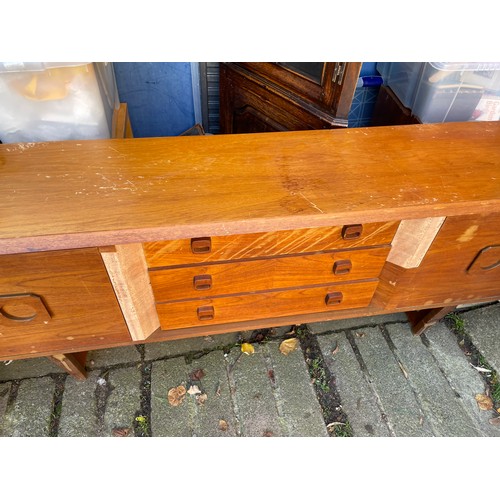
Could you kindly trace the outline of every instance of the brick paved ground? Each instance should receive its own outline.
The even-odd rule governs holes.
[[[60,436],[64,437],[135,436],[171,437],[178,436],[288,436],[323,437],[339,435],[367,436],[500,436],[500,427],[490,423],[499,402],[490,410],[481,410],[476,400],[476,394],[489,394],[485,376],[495,374],[484,369],[500,369],[500,303],[460,311],[456,317],[463,320],[469,352],[467,356],[459,344],[461,337],[452,331],[449,322],[440,322],[420,337],[412,336],[404,314],[312,324],[259,332],[266,340],[254,343],[255,355],[240,354],[240,342],[257,337],[255,331],[91,352],[87,360],[88,378],[84,383],[74,380],[45,359],[24,360],[0,365],[0,435],[24,437]],[[196,382],[206,399],[203,403],[195,395],[187,394],[179,407],[168,404],[167,393],[171,388],[181,385],[188,388]],[[292,333],[300,339],[299,348],[286,356],[279,351],[280,343]],[[476,367],[479,353],[487,364],[481,373]],[[192,373],[201,369],[205,375],[200,381],[192,380]]]

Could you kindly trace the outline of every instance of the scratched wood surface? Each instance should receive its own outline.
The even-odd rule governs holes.
[[[56,249],[255,232],[472,213],[487,213],[500,209],[500,122],[470,122],[338,130],[327,130],[236,135],[126,139],[0,145],[0,253]]]

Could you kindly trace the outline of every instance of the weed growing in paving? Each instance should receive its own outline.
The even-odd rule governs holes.
[[[453,313],[450,313],[445,316],[445,320],[447,320],[452,329],[458,334],[464,334],[465,332],[465,322],[457,313],[451,312]]]
[[[310,333],[306,326],[301,325],[294,327],[296,336],[299,340],[313,385],[314,389],[322,410],[323,416],[325,422],[330,422],[327,426],[328,431],[331,436],[336,436],[337,432],[343,436],[353,436],[352,427],[348,424],[347,417],[342,408],[340,396],[337,390],[334,376],[330,373],[328,366],[324,359],[316,336]],[[340,430],[335,430],[336,425],[344,428]]]
[[[496,405],[500,405],[500,378],[497,372],[493,369],[482,355],[478,353],[476,365],[489,371],[485,373],[485,377],[488,383],[490,390],[490,394],[491,398]]]
[[[473,344],[472,340],[468,335],[465,328],[465,321],[461,318],[459,314],[452,312],[445,316],[446,323],[453,332],[457,335],[459,345],[467,356],[470,357],[471,364],[480,368],[487,370],[486,372],[481,372],[483,378],[488,385],[490,393],[490,396],[496,406],[500,404],[500,379],[499,375],[490,365],[484,357]]]
[[[328,378],[324,368],[320,360],[316,358],[311,360],[309,367],[309,371],[312,378],[313,378],[314,384],[318,386],[321,390],[325,392],[329,392],[330,388],[329,387]]]
[[[347,421],[346,423],[332,426],[329,430],[330,430],[330,434],[334,437],[351,437],[353,436],[353,432],[350,423]]]
[[[147,437],[149,434],[147,420],[148,419],[144,416],[140,415],[135,418],[135,420],[137,423],[137,425],[141,432],[142,436]]]

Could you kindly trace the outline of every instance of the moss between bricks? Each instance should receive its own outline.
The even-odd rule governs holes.
[[[444,322],[457,337],[458,343],[465,355],[469,358],[472,365],[488,370],[488,372],[479,372],[486,384],[489,390],[489,394],[496,408],[500,405],[500,378],[498,373],[492,368],[484,357],[474,345],[466,330],[466,321],[462,318],[460,314],[456,312],[452,312],[445,316]]]
[[[352,428],[342,408],[340,397],[336,387],[336,383],[325,362],[315,335],[310,332],[306,326],[301,325],[296,328],[296,335],[300,342],[309,371],[329,434],[334,437],[353,437]]]

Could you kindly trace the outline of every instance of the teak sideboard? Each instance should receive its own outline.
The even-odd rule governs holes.
[[[12,144],[0,145],[0,360],[48,356],[78,378],[85,378],[85,355],[88,350],[250,329],[406,311],[417,335],[457,305],[492,301],[500,298],[500,122],[471,122],[292,132]]]

